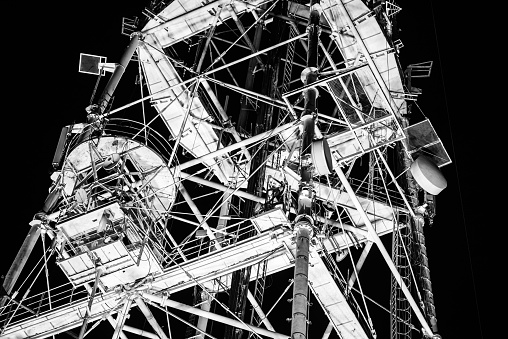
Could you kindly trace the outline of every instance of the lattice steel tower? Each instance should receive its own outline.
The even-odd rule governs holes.
[[[53,162],[52,184],[47,198],[30,223],[30,232],[5,278],[0,318],[1,338],[43,338],[63,334],[82,339],[97,332],[115,338],[317,338],[370,339],[390,329],[371,301],[388,294],[377,286],[380,279],[392,280],[392,338],[410,337],[413,329],[421,329],[427,338],[437,335],[422,227],[434,213],[434,196],[447,186],[438,169],[451,161],[428,119],[408,124],[409,103],[419,96],[407,81],[427,66],[415,63],[408,72],[401,71],[398,59],[402,43],[394,37],[393,20],[400,8],[392,1],[382,2],[354,0],[271,1],[265,0],[185,0],[177,1],[151,1],[137,18],[124,18],[122,31],[127,47],[118,63],[106,62],[105,57],[81,54],[80,71],[98,76],[92,102],[86,106],[82,122],[63,127]],[[125,105],[115,105],[119,80],[134,76],[141,89],[139,99]],[[372,272],[364,264],[374,244],[393,278]],[[424,282],[421,299],[412,285],[416,278]],[[398,184],[399,174],[410,173],[410,185]],[[38,263],[34,249],[40,243],[44,252]],[[393,238],[391,255],[381,238]],[[417,270],[409,260],[418,252]]]

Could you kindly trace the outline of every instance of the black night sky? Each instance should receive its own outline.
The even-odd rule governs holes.
[[[499,166],[494,154],[487,124],[496,124],[495,119],[487,117],[493,112],[484,107],[483,96],[478,91],[484,81],[480,79],[479,56],[467,46],[477,40],[470,27],[476,25],[466,17],[475,9],[466,9],[430,0],[418,1],[397,1],[403,10],[398,14],[400,38],[404,45],[401,51],[401,62],[404,67],[411,63],[434,60],[431,78],[415,80],[414,86],[422,89],[418,104],[432,123],[454,163],[442,168],[449,185],[437,198],[437,214],[433,226],[425,229],[438,323],[442,338],[491,338],[503,324],[488,324],[490,310],[501,302],[493,284],[502,270],[491,271],[493,254],[491,250],[501,244],[498,231],[505,225],[503,213],[489,202],[500,199],[486,187],[500,182],[489,168]],[[113,62],[120,58],[129,38],[120,34],[122,17],[140,16],[148,1],[129,2],[112,0],[79,2],[58,1],[30,3],[25,2],[5,12],[3,18],[14,17],[3,29],[2,61],[4,66],[2,127],[3,211],[1,258],[1,273],[5,274],[23,240],[33,216],[42,206],[50,185],[51,162],[62,126],[86,120],[85,108],[88,104],[96,81],[94,76],[78,73],[79,52],[106,56]],[[122,80],[117,90],[116,106],[139,98],[139,89],[132,76]]]

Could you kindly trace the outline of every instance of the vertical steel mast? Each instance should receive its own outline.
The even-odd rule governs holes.
[[[436,337],[441,337],[437,334],[438,330],[436,312],[434,303],[431,280],[424,233],[423,229],[425,222],[424,214],[426,214],[427,205],[426,201],[422,203],[419,198],[418,193],[418,186],[410,171],[406,171],[404,175],[406,182],[407,191],[411,199],[411,204],[416,214],[411,218],[412,246],[415,253],[415,260],[419,270],[419,282],[422,289],[422,294],[423,310],[431,328]],[[411,160],[405,152],[401,151],[400,155],[406,169],[411,166]],[[401,123],[403,127],[409,126],[409,122],[407,118],[401,117]],[[407,140],[403,140],[402,143],[407,143]]]
[[[313,233],[313,220],[312,215],[314,196],[312,181],[313,166],[311,160],[311,146],[314,135],[316,113],[316,103],[318,92],[317,88],[309,87],[304,92],[304,109],[300,117],[303,123],[303,128],[301,137],[300,170],[301,179],[298,197],[297,215],[294,222],[294,230],[296,234],[296,249],[294,277],[291,333],[292,338],[307,338],[308,283],[309,243]],[[318,47],[320,29],[319,25],[321,12],[319,0],[312,0],[307,29],[308,39],[307,66],[302,73],[301,77],[305,85],[309,85],[317,81]]]

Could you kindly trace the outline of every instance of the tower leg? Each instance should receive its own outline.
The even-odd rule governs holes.
[[[292,339],[307,339],[307,315],[308,303],[308,275],[310,231],[307,227],[299,227],[296,236],[296,252],[294,278],[292,313],[291,336]]]
[[[386,262],[393,276],[399,285],[402,291],[406,297],[422,326],[426,336],[431,336],[434,334],[421,311],[401,277],[382,242],[371,223],[361,204],[343,172],[340,167],[336,167],[335,169],[343,185],[350,197],[353,203],[363,220],[368,231],[372,241],[376,244],[383,258]]]
[[[112,339],[118,339],[121,333],[131,307],[133,300],[130,296],[125,302],[124,305],[118,314],[117,318],[117,322],[116,326]]]
[[[301,178],[297,210],[298,215],[295,220],[296,242],[296,254],[294,276],[292,316],[291,339],[307,339],[308,281],[309,249],[309,244],[313,231],[313,221],[312,217],[313,211],[314,195],[312,183],[313,167],[311,160],[311,145],[314,138],[316,107],[318,89],[310,87],[303,92],[305,102],[303,111],[300,118],[303,123],[302,140],[300,152],[300,172]],[[307,29],[308,36],[307,67],[302,73],[305,85],[309,85],[317,81],[318,51],[318,45],[320,29],[319,25],[321,10],[318,0],[312,0]]]

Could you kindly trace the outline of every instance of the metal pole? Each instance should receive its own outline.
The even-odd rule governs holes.
[[[157,334],[145,331],[131,326],[125,325],[123,327],[123,331],[125,332],[129,332],[141,336],[152,339],[160,339],[160,338]],[[116,320],[115,323],[116,325]]]
[[[140,310],[144,315],[158,336],[162,339],[168,339],[163,330],[160,326],[157,321],[148,307],[141,298],[137,298],[136,297],[135,302]]]
[[[84,337],[89,319],[93,302],[95,296],[99,281],[102,270],[100,267],[96,267],[96,273],[94,285],[92,290],[91,293],[87,308],[85,312],[85,318],[83,321],[78,338],[81,339]]]
[[[373,242],[369,241],[367,241],[365,246],[357,262],[356,267],[356,272],[358,272],[359,273],[364,263],[371,248],[372,248]],[[348,293],[350,292],[357,279],[357,275],[354,270],[348,282]]]
[[[214,20],[207,34],[207,36],[204,47],[196,68],[196,73],[200,74],[201,67],[207,52],[210,41],[213,35],[219,18],[223,8],[223,5],[219,5],[215,15]]]
[[[235,22],[236,25],[240,32],[242,37],[246,43],[253,53],[256,53],[259,47],[259,44],[256,46],[250,39],[246,33],[246,31],[243,25],[239,19],[236,13],[236,10],[233,3],[230,4],[231,10],[229,11],[231,15],[231,16]],[[263,67],[263,62],[259,54],[256,58],[256,59],[260,66]],[[260,23],[256,24],[256,28],[262,26],[259,24]]]
[[[223,120],[223,122],[228,122],[229,118],[227,114],[222,106],[218,100],[215,94],[212,90],[206,79],[202,79],[201,84],[204,90],[206,91],[210,98],[212,102],[217,108]],[[233,128],[229,130],[228,130],[232,135],[236,142],[240,142],[242,140],[240,136],[237,131]],[[248,150],[244,147],[242,149],[246,158],[249,160],[251,159],[251,156]],[[213,40],[212,42],[212,47],[213,45]]]
[[[403,189],[401,188],[392,172],[389,167],[386,161],[386,160],[379,149],[375,149],[379,157],[382,161],[388,174],[389,174],[392,180],[392,181],[396,187],[408,210],[412,217],[415,218],[416,216],[413,210],[412,206],[407,199],[407,198]]]
[[[271,324],[268,320],[267,317],[263,311],[252,293],[253,292],[248,291],[247,294],[247,298],[253,307],[254,311],[255,311],[261,320],[262,323],[266,326],[268,330],[275,331],[275,330]]]
[[[145,292],[141,292],[141,296],[153,302],[157,303],[162,306],[166,306],[180,310],[189,313],[195,314],[216,321],[232,326],[253,332],[265,336],[276,339],[288,339],[289,336],[267,330],[263,328],[257,327],[252,325],[248,325],[240,321],[213,313],[204,311],[198,308],[194,307],[178,302],[168,299],[164,299],[161,297],[150,294]]]
[[[139,40],[139,33],[135,33],[132,37],[130,43],[121,58],[119,63],[115,65],[115,69],[106,86],[98,102],[98,105],[100,110],[99,114],[104,113],[122,76],[126,68],[138,46]]]
[[[117,322],[114,334],[113,335],[112,339],[118,339],[118,338],[122,332],[126,318],[127,318],[132,302],[133,301],[131,297],[128,297],[119,313],[117,317]]]
[[[311,233],[308,228],[303,226],[298,228],[297,236],[293,291],[292,310],[291,337],[293,339],[303,339],[307,338],[308,284],[308,274],[309,242]]]
[[[312,179],[313,167],[311,161],[311,146],[314,136],[316,109],[316,103],[319,91],[315,88],[309,87],[303,92],[305,100],[304,109],[300,118],[303,124],[302,142],[300,152],[300,172],[301,178],[297,211],[298,215],[295,220],[296,244],[296,249],[293,292],[291,334],[292,339],[307,339],[308,286],[309,243],[313,233],[312,209],[314,197]],[[304,85],[309,85],[317,81],[318,49],[318,43],[320,30],[319,26],[321,11],[319,0],[312,0],[307,29],[308,40],[307,67],[302,74],[302,78],[305,74]]]
[[[117,321],[112,317],[114,316],[109,315],[107,318],[108,321],[113,328],[113,329],[116,328]],[[127,331],[129,326],[124,325],[124,327],[122,332],[121,330],[120,334],[120,338],[123,339],[128,339],[127,337],[123,331]],[[157,337],[154,339],[159,339],[159,337],[155,335]],[[142,335],[144,335],[140,333],[138,333],[136,334]],[[87,285],[89,284],[85,284],[85,288]],[[87,290],[89,289],[88,287]]]
[[[138,46],[140,33],[134,33],[128,46],[122,56],[120,62],[115,65],[115,68],[108,82],[97,103],[87,107],[87,120],[88,126],[86,126],[79,139],[79,143],[87,139],[91,136],[95,129],[100,128],[102,117],[106,115],[106,110],[110,103],[116,88],[126,68]]]

